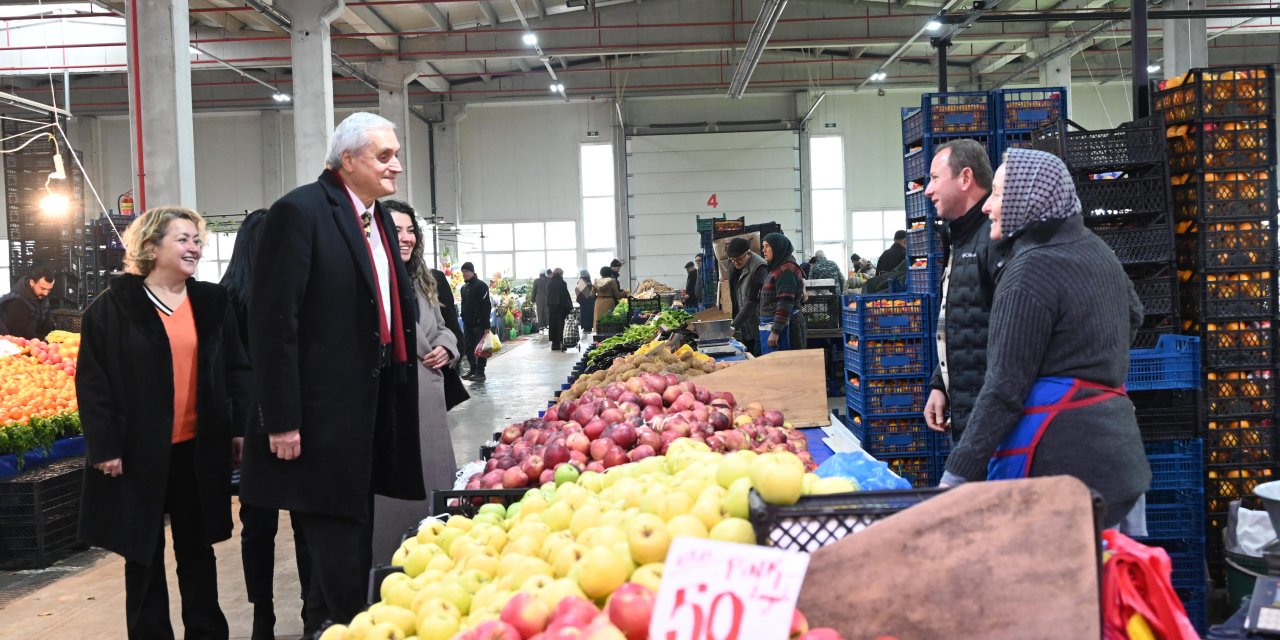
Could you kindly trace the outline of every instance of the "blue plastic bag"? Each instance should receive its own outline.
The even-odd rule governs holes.
[[[820,477],[842,477],[854,480],[865,491],[908,489],[912,488],[911,483],[891,471],[886,463],[879,461],[862,451],[835,453],[813,472]]]

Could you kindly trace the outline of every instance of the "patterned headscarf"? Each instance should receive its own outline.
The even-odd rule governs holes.
[[[1081,206],[1072,178],[1065,164],[1057,156],[1041,151],[1014,148],[1009,150],[1004,164],[1005,170],[1004,190],[1000,218],[1002,234],[1008,238],[1016,237],[1033,224],[1053,219],[1061,219],[1080,214]]]

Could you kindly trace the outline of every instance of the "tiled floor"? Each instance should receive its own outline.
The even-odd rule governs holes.
[[[123,560],[116,555],[90,549],[44,570],[25,572],[0,572],[0,636],[47,638],[125,638]],[[449,413],[456,458],[460,461],[476,459],[480,444],[489,438],[496,428],[531,417],[544,408],[581,354],[576,350],[565,353],[551,352],[545,338],[534,338],[511,344],[488,364],[486,383],[469,385],[472,398]],[[249,638],[253,609],[246,599],[240,557],[238,517],[233,538],[216,546],[221,604],[231,626],[231,638]],[[278,638],[298,638],[301,634],[299,589],[287,514],[282,514],[277,545],[275,582],[277,631]],[[171,547],[166,555],[171,597],[171,616],[179,638],[182,632]]]

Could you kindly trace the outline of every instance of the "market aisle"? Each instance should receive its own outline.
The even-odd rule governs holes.
[[[460,464],[477,458],[479,445],[488,439],[497,427],[538,415],[581,355],[576,349],[565,353],[552,353],[545,338],[536,337],[513,344],[489,364],[485,384],[467,384],[473,398],[449,414],[455,455]],[[71,638],[125,638],[124,613],[123,560],[109,553],[78,572],[56,567],[44,571],[68,574],[32,592],[0,606],[0,628],[22,629],[30,637]],[[214,547],[218,560],[220,601],[231,628],[231,638],[249,638],[253,609],[246,599],[240,556],[238,515],[233,538]],[[287,514],[282,514],[277,545],[275,579],[278,638],[298,638],[301,634],[299,587]],[[178,638],[182,633],[171,542],[166,542],[166,563],[171,594],[171,615]],[[0,604],[6,600],[4,590],[0,590]],[[8,588],[22,589],[20,581]]]

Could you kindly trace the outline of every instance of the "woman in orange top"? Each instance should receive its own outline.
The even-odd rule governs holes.
[[[172,206],[147,210],[124,231],[127,274],[114,279],[85,312],[76,386],[88,454],[79,533],[84,541],[125,557],[126,618],[129,638],[173,638],[164,565],[164,515],[168,513],[178,570],[184,628],[188,638],[227,638],[228,624],[218,605],[216,567],[212,544],[229,538],[231,532],[230,483],[233,438],[244,425],[249,369],[227,294],[221,286],[194,280],[205,234],[204,220],[196,212]]]

